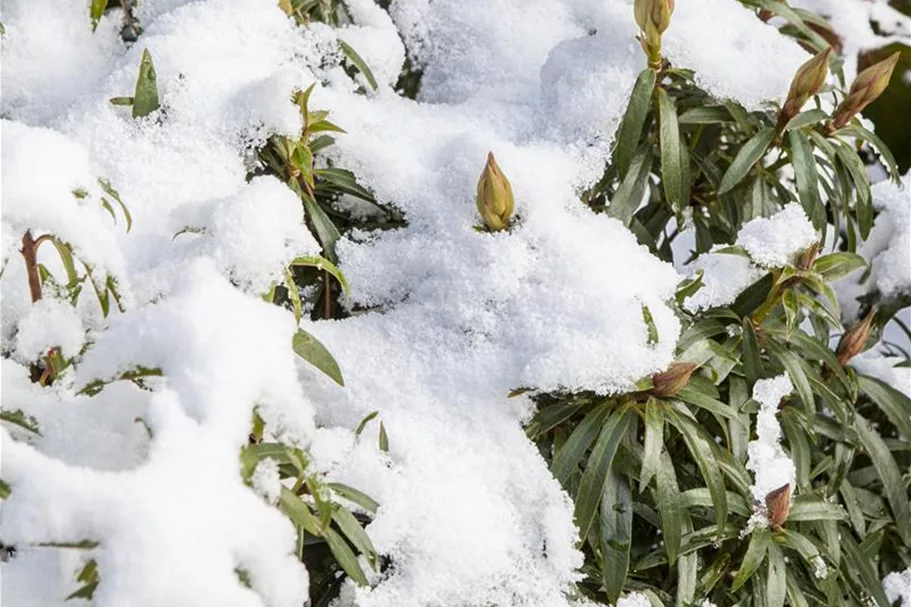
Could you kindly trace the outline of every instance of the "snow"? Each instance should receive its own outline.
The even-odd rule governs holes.
[[[16,352],[24,361],[34,361],[47,354],[52,347],[59,347],[63,356],[69,358],[77,354],[83,345],[85,336],[81,320],[72,307],[58,299],[41,299],[33,305],[19,323],[16,338]]]
[[[648,607],[652,604],[649,599],[645,594],[638,592],[632,592],[620,598],[617,602],[615,607]]]
[[[737,235],[736,244],[742,247],[742,251],[725,251],[723,247],[717,246],[711,251],[700,256],[683,268],[692,279],[702,270],[702,287],[685,300],[684,307],[692,312],[731,304],[741,292],[758,279],[770,268],[780,268],[792,264],[800,253],[818,241],[819,236],[799,205],[792,202],[770,217],[757,217],[744,224]],[[744,250],[749,257],[742,255]]]
[[[685,300],[685,307],[692,312],[727,305],[733,302],[740,293],[763,275],[763,271],[751,262],[749,258],[734,253],[710,252],[699,256],[689,267],[694,278],[699,270],[703,271],[701,288]]]
[[[19,0],[4,4],[3,71],[3,324],[4,358],[2,406],[36,416],[41,436],[3,433],[3,478],[14,487],[0,519],[0,537],[24,548],[3,570],[5,586],[20,603],[56,605],[72,590],[79,562],[67,551],[29,548],[35,542],[92,540],[102,580],[95,605],[300,605],[307,595],[307,572],[294,557],[295,529],[269,502],[277,489],[274,471],[265,463],[253,482],[266,501],[240,479],[238,457],[256,407],[270,438],[313,449],[314,470],[367,492],[381,504],[369,536],[393,567],[371,587],[344,590],[358,607],[495,604],[565,606],[582,561],[570,502],[521,428],[534,411],[528,397],[506,398],[517,387],[621,392],[672,362],[680,325],[670,304],[680,275],[653,256],[622,225],[579,204],[578,193],[600,176],[632,85],[643,64],[629,2],[504,0],[455,3],[397,0],[388,15],[367,0],[349,2],[354,23],[338,30],[319,24],[299,29],[269,0],[144,0],[137,9],[145,32],[132,47],[119,42],[116,10],[91,34],[86,5],[56,0]],[[353,232],[338,242],[338,260],[354,290],[349,304],[365,310],[341,321],[302,322],[335,355],[346,379],[341,389],[292,353],[293,314],[259,299],[294,257],[318,252],[293,195],[273,177],[246,180],[251,151],[271,134],[297,135],[301,119],[289,96],[315,82],[311,107],[326,110],[347,131],[328,152],[332,163],[350,169],[377,198],[404,211],[408,227],[376,234]],[[805,53],[734,2],[679,0],[665,50],[674,64],[693,69],[708,90],[753,108],[782,97]],[[87,292],[70,311],[49,291],[47,303],[31,306],[16,243],[27,229],[61,236],[80,258],[117,279],[126,309],[103,318]],[[493,150],[516,195],[516,222],[508,233],[478,233],[473,191],[487,153]],[[132,94],[142,50],[154,58],[163,109],[139,121],[108,98]],[[24,362],[53,344],[76,356],[74,369],[48,389],[31,385]],[[381,88],[364,96],[339,63],[338,38],[349,42],[372,67]],[[756,387],[763,408],[755,457],[783,465],[770,397]],[[391,91],[406,53],[424,71],[419,101],[401,98]],[[131,232],[104,211],[98,178],[109,178],[133,216]],[[140,386],[117,380],[93,397],[76,391],[95,379],[113,380],[137,366],[163,371]],[[789,241],[762,248],[788,258],[806,237],[795,214],[785,208],[786,220],[762,220],[789,226]],[[389,434],[389,454],[375,447],[373,425],[357,440],[350,429],[374,410]],[[62,277],[53,247],[42,247],[39,260]],[[755,262],[768,262],[752,244],[768,227],[744,235]],[[649,344],[642,306],[653,316],[659,341]],[[648,598],[633,592],[616,607],[645,607]],[[716,282],[710,303],[731,296]],[[757,470],[757,490],[776,479]],[[250,589],[238,582],[235,567],[248,573]]]
[[[754,482],[751,489],[754,500],[760,504],[764,504],[765,497],[774,490],[787,484],[794,488],[796,476],[794,463],[781,447],[782,430],[776,417],[781,400],[793,391],[793,387],[786,375],[780,375],[774,378],[758,380],[753,387],[753,399],[761,405],[756,420],[756,439],[749,442],[747,468],[754,473]]]
[[[860,373],[877,378],[901,392],[911,397],[911,367],[897,366],[907,359],[903,356],[890,356],[880,352],[875,349],[871,349],[851,359],[851,366]]]
[[[798,203],[790,203],[780,211],[768,218],[760,217],[752,220],[743,226],[738,234],[736,243],[746,249],[753,261],[763,267],[770,268],[781,267],[791,264],[796,256],[819,240],[819,235]]]
[[[899,607],[911,607],[911,567],[902,572],[897,571],[889,573],[882,581],[883,589],[891,605],[900,599]]]
[[[850,322],[857,318],[860,306],[858,299],[871,292],[876,292],[887,300],[911,293],[911,205],[909,201],[909,188],[911,184],[911,171],[901,179],[901,184],[884,181],[872,185],[873,206],[879,211],[868,239],[858,246],[858,253],[866,259],[872,268],[868,274],[863,267],[834,284],[844,320]]]
[[[258,463],[253,472],[251,480],[254,491],[270,504],[276,504],[280,496],[282,485],[280,481],[278,464],[274,458],[265,458]]]

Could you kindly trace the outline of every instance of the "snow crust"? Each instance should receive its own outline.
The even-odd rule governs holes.
[[[87,558],[96,558],[103,581],[95,594],[95,605],[300,605],[307,595],[307,573],[294,557],[293,526],[267,503],[277,486],[268,464],[256,474],[261,497],[240,480],[238,456],[256,406],[271,436],[312,449],[315,469],[367,492],[381,504],[369,536],[394,565],[369,588],[345,590],[358,607],[446,605],[567,605],[566,591],[581,575],[571,503],[520,428],[532,413],[529,399],[505,397],[514,387],[620,392],[672,361],[680,324],[668,302],[681,276],[648,253],[621,224],[582,207],[577,192],[600,176],[631,87],[642,67],[630,2],[515,0],[443,2],[396,0],[387,14],[368,0],[348,1],[354,23],[335,31],[321,23],[298,29],[270,0],[144,0],[137,10],[145,31],[132,47],[119,41],[119,10],[105,15],[92,35],[87,4],[55,0],[12,0],[4,4],[3,69],[3,351],[18,357],[3,359],[2,407],[35,416],[42,434],[2,430],[3,477],[14,489],[0,516],[0,537],[23,548],[3,569],[4,597],[15,605],[59,605],[75,587],[75,574]],[[351,303],[367,310],[342,321],[303,324],[333,352],[347,384],[342,389],[296,358],[290,346],[295,326],[291,313],[258,300],[294,257],[318,252],[293,194],[271,176],[246,181],[250,151],[274,133],[295,135],[301,122],[290,93],[317,81],[312,107],[329,109],[344,130],[330,156],[385,202],[404,211],[408,227],[379,234],[351,233],[338,244],[340,263],[353,288]],[[806,53],[732,1],[679,0],[666,47],[670,60],[693,70],[711,92],[754,108],[782,97]],[[66,313],[55,298],[32,306],[16,244],[25,230],[58,234],[78,256],[116,279],[127,311],[103,318],[87,293]],[[510,233],[478,233],[473,189],[488,150],[494,151],[517,196],[517,219]],[[107,99],[132,93],[141,54],[146,47],[154,58],[163,109],[139,121]],[[31,385],[25,364],[52,345],[83,355],[51,389]],[[365,95],[341,67],[337,38],[352,44],[374,70],[381,88]],[[391,441],[388,455],[349,432],[370,411],[378,411]],[[163,370],[143,388],[117,381],[93,397],[76,392],[94,379],[112,380],[138,366]],[[406,54],[424,71],[419,101],[400,98],[392,89]],[[109,179],[131,211],[131,232],[101,208],[99,178]],[[85,554],[35,547],[35,543],[97,541]],[[64,275],[51,247],[42,247],[39,258],[56,277]],[[651,311],[660,339],[649,345],[642,306]],[[631,594],[617,607],[644,607],[644,595]],[[241,584],[234,569],[245,571],[252,587]],[[774,451],[770,429],[759,442]]]

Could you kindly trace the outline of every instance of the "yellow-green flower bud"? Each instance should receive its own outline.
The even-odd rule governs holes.
[[[779,124],[782,126],[799,113],[806,101],[816,95],[823,89],[828,72],[829,59],[833,48],[828,47],[801,65],[793,77],[787,99],[782,109]]]
[[[871,309],[867,316],[846,330],[841,337],[836,350],[836,357],[841,365],[845,366],[856,356],[866,350],[867,343],[871,334],[873,322],[875,314],[875,309]]]
[[[480,176],[477,186],[477,208],[488,228],[492,231],[498,231],[506,229],[514,209],[514,196],[510,183],[500,169],[492,152],[489,151],[486,165]]]
[[[634,16],[642,34],[641,43],[649,59],[649,65],[660,64],[661,35],[669,28],[670,19],[675,7],[675,0],[635,0],[634,7]]]
[[[661,398],[666,398],[676,396],[687,384],[693,372],[700,366],[691,362],[672,362],[666,371],[653,375],[652,379],[654,386],[649,392],[654,396]]]
[[[893,70],[900,57],[900,53],[896,51],[891,56],[880,62],[869,67],[860,73],[854,81],[847,96],[836,109],[833,120],[827,130],[831,132],[845,126],[854,116],[879,97],[888,86]]]

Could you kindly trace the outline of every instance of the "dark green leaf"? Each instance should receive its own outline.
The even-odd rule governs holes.
[[[611,469],[611,465],[622,438],[627,431],[633,411],[627,407],[623,407],[612,414],[604,425],[598,438],[593,448],[580,482],[579,490],[576,496],[574,518],[580,532],[580,537],[586,537],[593,521],[603,494],[608,474]]]
[[[640,139],[651,102],[656,80],[656,72],[651,69],[647,69],[640,73],[632,90],[625,114],[619,127],[614,155],[614,162],[621,180],[626,178],[634,153],[639,146]]]
[[[767,127],[756,134],[740,149],[731,165],[725,173],[719,187],[719,194],[727,193],[740,183],[747,174],[765,153],[775,136],[775,130],[771,127]]]
[[[613,604],[621,595],[629,566],[630,548],[632,537],[632,518],[633,512],[631,492],[627,478],[612,469],[608,475],[601,503],[601,549],[603,561],[602,576],[608,600]]]
[[[682,155],[680,149],[680,136],[675,105],[666,91],[662,88],[658,88],[657,93],[660,127],[661,172],[663,189],[668,202],[676,213],[680,211],[682,203],[683,182]]]
[[[812,147],[806,135],[799,130],[791,130],[789,134],[791,158],[793,165],[799,199],[807,215],[813,223],[817,230],[822,229],[826,222],[826,215],[819,194],[817,180],[818,169]]]

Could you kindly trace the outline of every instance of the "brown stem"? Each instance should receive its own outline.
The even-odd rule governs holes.
[[[20,251],[24,258],[27,272],[29,288],[32,302],[36,302],[42,298],[42,287],[40,277],[38,270],[37,255],[37,248],[39,243],[33,237],[30,230],[22,236],[22,247]]]

